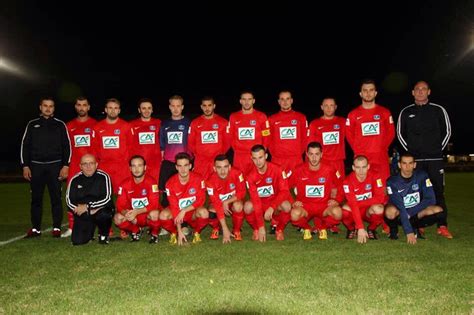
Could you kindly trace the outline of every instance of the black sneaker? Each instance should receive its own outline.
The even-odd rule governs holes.
[[[41,231],[39,230],[34,229],[36,228],[32,228],[29,230],[28,231],[25,237],[26,238],[33,238],[41,236]]]
[[[109,237],[104,235],[99,235],[99,239],[98,243],[104,245],[108,245],[109,243]]]
[[[368,238],[372,240],[376,240],[378,239],[377,232],[374,230],[367,230]]]
[[[398,228],[390,228],[389,237],[389,239],[393,240],[397,240],[398,238]]]
[[[347,230],[346,235],[346,239],[354,239],[354,237],[355,237],[357,233],[355,229],[353,230]]]
[[[131,242],[136,242],[140,240],[140,233],[131,233]]]
[[[149,244],[155,244],[159,242],[158,236],[152,235],[151,236],[151,237],[149,241]]]
[[[274,235],[276,232],[276,225],[272,225],[269,233],[270,234]]]

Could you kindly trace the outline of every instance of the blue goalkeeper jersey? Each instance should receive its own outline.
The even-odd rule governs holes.
[[[411,178],[404,178],[399,174],[390,177],[387,182],[387,190],[390,201],[400,212],[400,218],[405,234],[413,233],[413,229],[409,221],[410,217],[414,216],[421,211],[429,206],[436,204],[435,196],[431,181],[428,177],[427,173],[421,170],[415,170]]]

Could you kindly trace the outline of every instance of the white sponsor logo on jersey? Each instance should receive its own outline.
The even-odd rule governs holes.
[[[323,132],[322,135],[323,143],[324,145],[328,145],[339,144],[339,131],[335,131],[331,132]]]
[[[255,140],[255,128],[253,127],[248,127],[246,128],[238,128],[238,139],[241,140]]]
[[[297,136],[296,127],[281,127],[279,128],[280,134],[280,138],[281,140],[292,139],[297,139]]]
[[[356,195],[356,200],[359,201],[367,200],[372,198],[372,192],[368,192],[366,193],[357,195],[356,193],[355,197]]]
[[[138,135],[139,140],[139,144],[143,145],[150,144],[155,144],[155,133],[153,132],[139,132]]]
[[[370,122],[366,123],[362,123],[361,125],[362,135],[365,136],[379,135],[380,133],[380,122]]]
[[[257,188],[258,196],[262,198],[269,197],[273,195],[274,195],[274,190],[272,185],[267,185],[269,186],[262,186]]]
[[[178,131],[174,132],[167,132],[168,145],[169,144],[182,144],[183,142],[183,132],[181,131]]]
[[[179,199],[178,203],[179,207],[180,211],[181,210],[187,207],[192,205],[196,200],[196,196],[191,196],[193,197],[183,198]]]
[[[106,149],[116,149],[120,148],[120,141],[119,136],[103,136],[102,139],[103,148]]]
[[[75,135],[74,138],[74,143],[75,147],[90,147],[91,142],[90,139],[90,135],[86,134],[84,135]]]
[[[133,209],[138,209],[147,207],[149,205],[149,201],[148,201],[147,197],[142,197],[144,198],[131,198],[131,205]]]
[[[225,194],[219,194],[219,198],[221,201],[225,201],[230,199],[235,195],[235,191],[232,191],[232,192]]]
[[[202,144],[218,143],[218,132],[216,131],[201,131],[201,140]]]
[[[325,194],[324,185],[305,185],[305,196],[308,198],[324,198],[324,192]]]
[[[403,198],[404,206],[407,208],[411,208],[419,204],[420,202],[420,196],[419,192],[414,192],[416,193],[408,194]]]

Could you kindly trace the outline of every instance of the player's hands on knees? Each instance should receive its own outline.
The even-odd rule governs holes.
[[[303,205],[304,204],[300,201],[295,201],[292,206],[293,208],[302,207]]]
[[[179,224],[183,223],[184,218],[185,214],[185,211],[180,211],[178,215],[176,217],[174,221],[175,224]]]
[[[414,233],[410,233],[406,235],[407,239],[407,243],[410,244],[415,245],[417,241],[416,237]]]
[[[259,228],[258,233],[258,240],[261,242],[265,242],[266,240],[266,235],[265,226],[264,228],[263,226]]]
[[[125,217],[128,221],[132,221],[134,220],[136,216],[136,212],[134,210],[130,210],[126,212]]]
[[[270,207],[265,211],[264,215],[264,219],[267,221],[270,221],[272,218],[274,211],[275,210],[271,207]]]
[[[32,176],[31,175],[31,171],[29,167],[25,166],[24,168],[23,166],[23,177],[28,181],[30,181]]]
[[[366,243],[368,238],[368,234],[366,230],[364,229],[358,229],[357,238],[358,243],[362,243],[360,244]]]
[[[330,199],[327,204],[328,206],[333,207],[338,206],[339,204],[336,200],[332,199]]]
[[[177,242],[179,246],[181,246],[187,243],[187,241],[186,237],[182,231],[178,231],[178,237]]]

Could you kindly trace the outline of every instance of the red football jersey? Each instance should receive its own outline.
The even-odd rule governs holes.
[[[269,121],[271,138],[269,142],[269,149],[272,155],[273,156],[287,158],[285,157],[300,158],[305,151],[308,124],[305,116],[301,113],[291,110],[292,111],[285,112],[281,111],[269,117]]]
[[[262,227],[264,225],[263,214],[264,209],[262,209],[262,203],[276,209],[283,201],[291,199],[286,173],[277,165],[267,161],[267,171],[263,174],[259,173],[256,167],[253,167],[251,171],[246,176],[247,185],[252,203],[253,203],[258,227]]]
[[[118,189],[117,206],[117,210],[120,212],[124,210],[147,208],[147,212],[154,210],[159,210],[160,207],[159,202],[159,192],[157,180],[151,176],[145,174],[144,180],[140,183],[136,184],[133,177],[129,177],[122,182]]]
[[[308,133],[308,143],[314,141],[319,142],[323,148],[323,158],[327,160],[345,160],[345,119],[337,116],[332,119],[317,118],[310,123]]]
[[[229,147],[229,142],[227,138],[226,128],[228,124],[227,120],[216,114],[212,118],[208,119],[203,116],[201,116],[193,120],[190,125],[188,140],[188,146],[191,152],[196,156],[202,156],[211,159],[220,154],[225,154]]]
[[[97,122],[94,118],[89,117],[86,121],[79,121],[77,118],[70,121],[66,124],[67,127],[71,145],[71,159],[69,173],[69,178],[72,178],[76,173],[80,171],[80,166],[79,168],[80,160],[84,154],[94,154],[93,149],[92,143],[93,137],[93,128]]]
[[[235,169],[231,169],[229,174],[226,179],[222,179],[216,174],[218,173],[213,173],[206,181],[207,192],[209,196],[211,203],[216,210],[217,216],[219,220],[225,218],[224,210],[222,204],[222,202],[231,198],[235,196],[237,199],[242,200],[245,198],[246,192],[246,188],[243,175],[241,171]]]
[[[231,140],[231,145],[234,151],[242,152],[250,154],[251,147],[257,144],[262,144],[267,148],[270,134],[269,123],[265,114],[254,109],[252,113],[248,114],[244,114],[242,111],[235,112],[230,115],[229,122],[227,129],[227,133]]]
[[[166,191],[168,198],[169,202],[169,206],[174,218],[178,215],[180,210],[192,205],[195,209],[204,205],[206,198],[205,188],[205,184],[203,180],[200,175],[190,171],[189,179],[186,184],[181,184],[179,180],[179,174],[175,174],[167,181],[166,186]]]
[[[132,139],[132,132],[130,128],[130,124],[122,119],[118,118],[116,122],[110,125],[105,119],[97,123],[94,127],[94,141],[93,139],[94,150],[98,159],[99,163],[103,164],[109,161],[117,162],[122,161],[126,161],[128,166],[128,161],[130,154]]]
[[[346,121],[346,137],[353,150],[355,155],[375,153],[383,153],[387,154],[387,150],[394,138],[395,134],[393,119],[389,110],[377,104],[373,109],[364,109],[361,105],[350,112]]]
[[[348,204],[351,208],[356,228],[357,229],[365,228],[364,227],[361,217],[360,208],[365,208],[377,204],[385,204],[387,200],[387,196],[385,194],[385,188],[386,186],[384,180],[380,177],[376,177],[375,174],[369,171],[364,182],[359,182],[354,172],[347,176],[343,183],[343,188]]]
[[[159,137],[159,133],[161,122],[159,119],[151,118],[150,121],[144,121],[140,118],[130,121],[130,125],[133,130],[132,144],[131,149],[131,155],[135,155],[138,154],[143,156],[147,162],[157,159],[161,160],[161,151]]]

